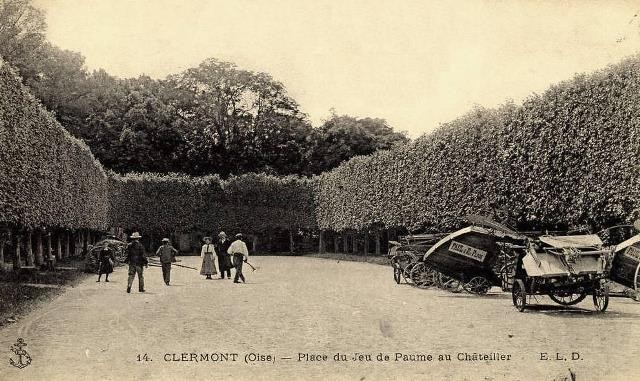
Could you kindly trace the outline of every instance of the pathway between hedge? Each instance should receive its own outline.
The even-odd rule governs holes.
[[[229,280],[204,281],[194,270],[173,268],[173,286],[163,286],[159,267],[146,270],[147,292],[126,294],[126,269],[118,268],[108,283],[88,279],[15,324],[0,330],[0,378],[8,380],[145,379],[346,379],[361,380],[392,379],[547,380],[569,376],[569,368],[579,380],[602,379],[637,379],[640,304],[628,299],[612,298],[609,312],[599,315],[591,312],[591,303],[586,301],[571,310],[549,307],[518,314],[512,306],[509,295],[497,292],[485,297],[418,289],[393,283],[390,267],[371,264],[302,257],[255,257],[251,260],[260,269],[254,273],[247,271],[248,284],[235,285]],[[32,364],[21,370],[9,365],[9,357],[17,358],[8,349],[20,337],[24,338],[32,358]],[[508,355],[511,360],[458,361],[462,352]],[[371,361],[352,361],[355,352],[371,356]],[[197,266],[198,257],[183,257],[183,264]],[[565,360],[540,360],[542,352],[555,359],[557,351]],[[346,361],[334,361],[335,353],[346,354]],[[437,361],[440,354],[451,355],[451,361]],[[265,361],[245,363],[245,355],[259,354],[248,358]],[[379,353],[390,356],[388,361],[376,361]],[[316,358],[327,355],[327,361],[309,361]],[[570,360],[573,352],[579,353],[580,359]],[[226,353],[227,362],[212,361],[220,358]],[[404,358],[395,353],[419,356]]]

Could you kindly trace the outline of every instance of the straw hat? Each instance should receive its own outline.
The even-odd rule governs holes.
[[[212,241],[210,240],[212,240],[211,237],[205,236],[207,237],[203,237],[203,241],[206,240]]]
[[[169,242],[171,241],[167,238],[163,238],[162,241],[163,242]]]
[[[129,237],[132,239],[138,239],[142,237],[139,233],[140,232],[135,232]]]
[[[234,236],[237,238],[241,238],[244,236],[240,233],[239,233]]]
[[[225,232],[223,231],[222,231],[217,235],[220,237],[224,237],[226,238],[227,236]]]

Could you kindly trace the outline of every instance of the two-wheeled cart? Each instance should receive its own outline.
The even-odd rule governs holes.
[[[536,239],[528,240],[526,250],[520,252],[516,261],[515,275],[512,291],[512,300],[515,307],[521,312],[525,311],[532,298],[538,295],[547,295],[556,303],[566,306],[575,305],[591,294],[596,311],[604,312],[608,308],[609,298],[608,288],[605,281],[608,276],[607,263],[612,254],[612,249],[604,248],[602,242],[597,235],[578,235],[574,236],[541,236]]]

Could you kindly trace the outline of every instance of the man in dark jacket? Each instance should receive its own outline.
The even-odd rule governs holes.
[[[139,292],[145,292],[144,287],[143,266],[148,267],[148,260],[147,260],[144,247],[139,240],[142,236],[138,232],[134,232],[131,237],[132,241],[127,247],[127,256],[125,261],[129,264],[127,293],[130,293],[132,284],[136,273],[138,274],[139,286]]]
[[[231,278],[231,269],[233,266],[231,262],[231,256],[227,253],[228,249],[231,244],[231,241],[227,239],[225,232],[220,232],[218,236],[219,239],[215,246],[215,249],[218,259],[219,268],[221,276],[221,280],[225,278],[225,272],[229,280]]]
[[[166,285],[170,285],[170,276],[171,266],[172,262],[176,262],[175,256],[178,252],[170,243],[170,241],[167,237],[162,239],[163,244],[159,247],[156,253],[159,257],[161,263],[164,281]]]

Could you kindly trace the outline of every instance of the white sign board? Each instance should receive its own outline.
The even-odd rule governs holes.
[[[462,255],[480,262],[483,262],[487,254],[487,252],[464,244],[456,241],[452,241],[450,246],[449,251]]]
[[[626,255],[633,257],[637,259],[640,259],[640,249],[634,246],[629,246],[625,252]]]

